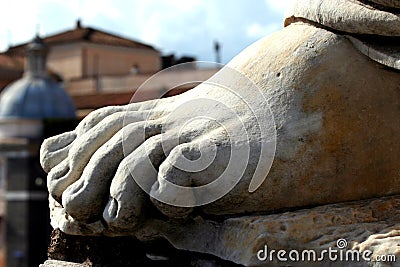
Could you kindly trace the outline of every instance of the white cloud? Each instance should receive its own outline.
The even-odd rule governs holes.
[[[256,38],[260,38],[264,36],[268,35],[276,31],[282,27],[281,24],[282,23],[275,23],[266,25],[262,25],[258,23],[254,23],[252,24],[246,28],[246,33],[249,37]]]
[[[119,19],[122,15],[121,11],[114,5],[112,0],[85,0],[87,1],[79,0],[67,0],[69,1],[61,0],[52,0],[61,6],[65,6],[65,7],[70,9],[71,12],[76,13],[76,17],[84,17],[87,19],[91,20],[98,16],[102,16],[107,17],[113,19]]]
[[[0,43],[0,49],[3,50],[7,47],[9,43],[14,43],[26,38],[29,36],[33,38],[38,22],[38,18],[37,14],[42,1],[26,1],[16,0],[14,1],[7,1],[7,4],[3,3],[2,7],[7,6],[2,10],[2,14],[0,17],[0,30],[1,34]]]
[[[265,0],[266,3],[268,7],[273,9],[274,10],[278,12],[281,12],[282,14],[289,8],[293,5],[294,0]]]
[[[41,35],[45,35],[62,30],[68,25],[72,25],[77,18],[82,17],[89,21],[99,17],[117,20],[122,16],[121,11],[114,5],[112,0],[67,0],[33,0],[29,1],[19,0],[7,1],[7,4],[3,4],[2,16],[0,16],[0,50],[5,50],[9,44],[14,45],[21,43],[33,38],[38,28]],[[70,17],[72,21],[65,21],[66,17]]]

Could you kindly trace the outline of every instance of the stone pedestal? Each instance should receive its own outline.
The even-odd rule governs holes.
[[[144,236],[164,236],[164,239],[149,241],[140,241],[132,237],[93,237],[68,235],[57,229],[53,231],[48,255],[50,259],[81,263],[81,265],[64,265],[69,266],[210,266],[280,266],[284,263],[293,266],[344,266],[397,266],[400,254],[399,246],[400,240],[400,196],[389,197],[334,204],[299,210],[282,212],[276,214],[245,216],[219,220],[194,217],[184,222],[151,221],[140,233]],[[297,250],[301,256],[304,250],[313,250],[316,254],[316,259],[309,258],[285,262],[279,261],[276,253],[280,250],[285,250],[287,259],[291,250]],[[385,262],[367,261],[362,258],[362,253],[367,250],[371,251],[369,258],[385,257]],[[334,250],[338,258],[334,261],[327,253],[323,259],[319,259],[323,250]],[[349,250],[360,255],[358,260],[345,256]],[[275,255],[264,260],[266,247],[269,252],[275,249]],[[47,261],[45,266],[55,266],[53,261]],[[344,255],[342,260],[340,255]]]

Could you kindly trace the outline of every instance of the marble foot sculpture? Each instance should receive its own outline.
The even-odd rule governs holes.
[[[397,1],[383,0],[362,1],[348,0],[298,0],[287,16],[284,29],[260,40],[247,48],[208,81],[181,95],[169,98],[100,109],[87,116],[74,131],[47,139],[41,147],[41,163],[47,173],[53,227],[70,234],[84,235],[133,236],[141,240],[164,237],[178,248],[213,254],[244,265],[262,265],[266,262],[257,261],[256,254],[269,241],[278,248],[297,249],[304,248],[320,250],[325,246],[314,240],[321,238],[331,245],[339,236],[331,233],[337,230],[342,236],[355,238],[352,246],[359,251],[370,249],[374,253],[399,254],[399,247],[391,247],[399,238],[400,223],[398,215],[391,218],[373,214],[381,205],[395,209],[399,206],[386,196],[400,195],[400,55],[400,6]],[[283,233],[292,219],[278,214],[290,210],[294,216],[321,214],[313,219],[295,220],[304,227],[321,231],[320,237],[316,234],[303,238],[295,230],[272,241],[268,237],[280,229]],[[220,241],[225,250],[210,249],[204,245],[220,235],[222,231],[229,231],[232,242],[249,241],[250,253],[241,254]],[[327,220],[346,217],[346,204],[353,212],[346,222],[329,224]],[[352,223],[359,225],[360,234],[350,235]],[[188,238],[203,240],[203,245],[189,244]],[[271,216],[279,216],[278,221],[271,221],[264,227]],[[316,210],[304,208],[328,205]],[[364,199],[377,199],[372,204]],[[332,203],[343,203],[337,208]],[[367,225],[373,222],[381,226]]]

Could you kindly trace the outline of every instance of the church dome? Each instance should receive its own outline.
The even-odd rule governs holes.
[[[49,78],[38,78],[26,76],[3,89],[5,90],[0,95],[0,119],[5,118],[19,118],[34,119],[57,118],[75,118],[75,109],[71,99],[59,84]]]
[[[36,37],[32,43],[28,46],[27,53],[27,64],[23,78],[13,83],[4,89],[0,95],[0,119],[35,119],[39,120],[47,118],[75,118],[75,108],[71,99],[61,86],[50,78],[47,73],[46,64],[46,59],[48,50],[40,38]]]

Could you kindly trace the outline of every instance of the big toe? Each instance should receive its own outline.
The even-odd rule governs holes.
[[[40,150],[40,162],[43,169],[48,173],[51,169],[57,165],[62,161],[68,156],[68,152],[71,145],[76,138],[76,134],[75,131],[71,131],[62,134],[51,137],[45,140],[42,144]]]

